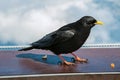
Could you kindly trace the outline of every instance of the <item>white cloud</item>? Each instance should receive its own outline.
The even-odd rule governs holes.
[[[50,16],[49,13],[45,13],[45,11],[43,10],[30,10],[30,11],[25,13],[25,14],[21,16],[18,14],[14,14],[6,15],[2,13],[1,12],[0,19],[0,27],[1,25],[0,31],[1,35],[0,33],[1,41],[5,42],[4,43],[9,41],[13,41],[18,44],[28,43],[36,40],[41,38],[41,37],[47,33],[51,32],[57,29],[58,29],[58,25],[60,28],[64,22],[61,21],[61,22],[53,17]]]
[[[87,42],[88,43],[93,43],[97,42],[98,38],[101,40],[103,40],[105,42],[111,42],[110,31],[115,28],[114,27],[108,28],[111,24],[115,23],[115,19],[112,13],[111,14],[111,9],[108,9],[107,7],[103,9],[101,9],[99,5],[92,0],[73,0],[67,0],[65,1],[61,0],[61,2],[60,3],[56,2],[56,1],[51,3],[48,0],[49,5],[48,5],[44,3],[46,5],[42,8],[34,8],[34,5],[41,1],[38,0],[38,1],[32,4],[32,3],[28,6],[29,5],[20,6],[12,9],[11,7],[8,11],[11,13],[6,13],[1,11],[0,14],[0,35],[1,40],[3,43],[10,42],[14,42],[17,44],[26,44],[30,43],[39,39],[46,34],[51,32],[61,27],[66,24],[68,24],[68,21],[66,20],[73,21],[72,19],[76,20],[75,15],[76,17],[76,14],[80,16],[78,19],[82,16],[87,15],[91,15],[96,18],[103,21],[105,23],[104,27],[96,27],[93,29],[91,34]],[[75,11],[71,8],[74,7],[80,11],[77,12],[73,12]],[[73,15],[74,16],[69,15],[69,12],[66,11],[71,11]],[[54,4],[56,3],[56,5],[52,5],[54,2]],[[32,8],[29,6],[32,5]]]

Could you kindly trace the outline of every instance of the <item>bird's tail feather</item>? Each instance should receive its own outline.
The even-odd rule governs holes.
[[[33,49],[32,45],[31,47],[24,48],[17,51],[25,51]]]

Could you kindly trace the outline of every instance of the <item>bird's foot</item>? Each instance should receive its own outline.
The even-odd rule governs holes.
[[[77,56],[75,59],[76,61],[83,62],[88,62],[88,59],[82,59]]]
[[[64,61],[64,64],[69,66],[70,65],[74,65],[74,63],[70,62]]]

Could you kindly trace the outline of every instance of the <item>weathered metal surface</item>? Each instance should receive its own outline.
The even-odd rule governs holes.
[[[32,53],[33,55],[35,54],[39,55],[44,54],[54,55],[49,51],[37,50],[33,50],[24,52],[12,51],[0,51],[0,76],[17,75],[24,75],[41,74],[48,74],[65,73],[80,73],[103,72],[120,72],[120,49],[118,48],[96,48],[97,49],[93,48],[89,49],[81,49],[75,52],[79,57],[83,58],[87,58],[89,60],[88,63],[83,63],[83,64],[78,62],[73,66],[62,66],[50,64],[43,63],[39,61],[35,60],[32,58],[22,58],[16,57],[17,55],[22,54]],[[110,67],[111,63],[114,63],[115,67],[113,68]],[[66,56],[72,56],[69,54],[67,55],[63,55]]]

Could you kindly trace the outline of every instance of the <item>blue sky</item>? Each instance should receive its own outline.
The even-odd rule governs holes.
[[[86,44],[91,43],[116,43],[120,42],[120,37],[119,33],[120,29],[120,1],[118,0],[58,0],[60,1],[52,0],[0,0],[0,45],[23,45],[28,44],[37,40],[43,37],[44,35],[49,33],[59,28],[64,25],[75,21],[79,19],[83,16],[90,15],[88,16],[92,16],[98,20],[100,20],[104,22],[104,25],[102,26],[95,26],[92,30],[91,34],[88,39],[86,43]]]

